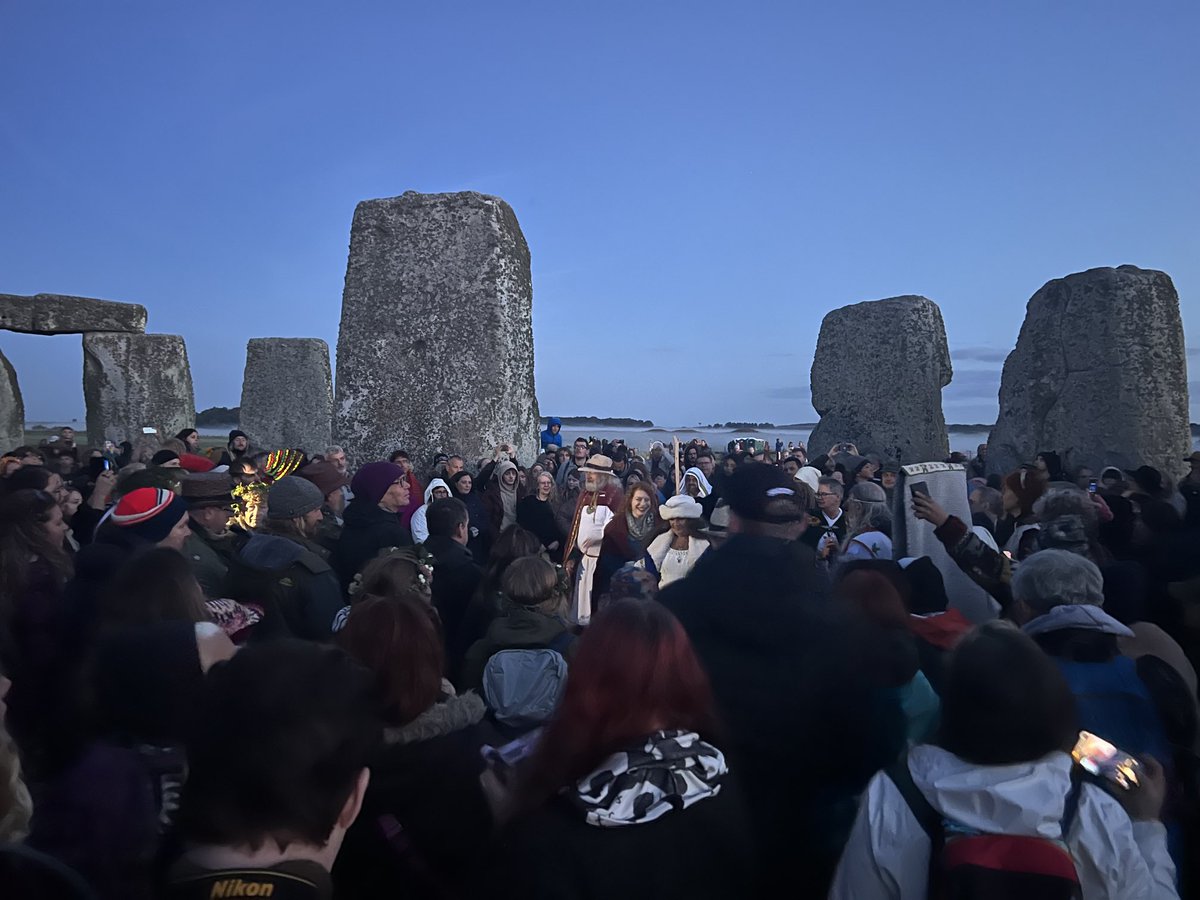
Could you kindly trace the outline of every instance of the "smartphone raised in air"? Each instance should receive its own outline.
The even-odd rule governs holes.
[[[1106,740],[1086,731],[1081,731],[1077,742],[1072,751],[1072,758],[1088,773],[1105,779],[1127,790],[1139,785],[1141,765],[1136,758]]]
[[[923,481],[917,481],[909,484],[910,495],[915,498],[916,496],[921,495],[926,497],[930,497],[927,482]]]

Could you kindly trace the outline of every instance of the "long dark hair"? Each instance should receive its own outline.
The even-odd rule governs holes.
[[[192,623],[211,620],[202,591],[186,558],[173,548],[153,547],[135,555],[118,570],[102,599],[101,616],[104,626],[143,625],[166,621],[187,621]]]
[[[6,626],[19,596],[28,586],[34,561],[43,561],[58,574],[60,583],[65,583],[73,573],[72,559],[61,544],[56,544],[47,534],[44,527],[51,519],[58,505],[53,496],[45,491],[22,489],[0,498],[0,629]]]
[[[537,555],[541,552],[542,546],[540,539],[529,530],[514,524],[503,530],[491,548],[488,566],[480,583],[480,590],[484,596],[499,590],[502,576],[510,564],[518,558]]]

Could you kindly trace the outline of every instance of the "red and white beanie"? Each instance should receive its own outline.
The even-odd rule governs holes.
[[[112,523],[131,532],[152,543],[157,543],[167,537],[178,522],[187,514],[186,502],[172,491],[160,488],[144,487],[133,490],[121,498],[111,516]]]

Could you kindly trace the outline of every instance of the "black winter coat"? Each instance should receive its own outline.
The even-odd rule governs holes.
[[[658,597],[680,619],[707,671],[727,733],[721,745],[744,788],[763,862],[759,885],[762,890],[788,883],[792,896],[824,896],[855,813],[855,798],[876,771],[896,758],[904,742],[904,719],[897,702],[870,685],[860,663],[866,644],[851,621],[824,599],[826,585],[817,572],[813,551],[800,542],[735,533],[724,545],[705,554],[688,577],[665,588]]]
[[[554,561],[561,560],[566,535],[560,531],[554,508],[550,502],[540,500],[536,495],[528,495],[518,501],[516,509],[517,524],[535,534]],[[549,549],[551,544],[558,544],[554,550]]]
[[[343,527],[341,535],[330,559],[338,575],[344,590],[358,573],[382,550],[391,547],[412,546],[411,531],[402,523],[398,514],[388,512],[377,505],[361,499],[355,499],[348,504],[343,517]]]
[[[462,651],[458,648],[457,639],[468,607],[484,574],[468,549],[449,538],[431,535],[423,544],[435,558],[434,574],[432,586],[432,599],[442,621],[445,644],[447,673],[452,677],[461,661]]]
[[[364,900],[378,898],[468,896],[458,890],[492,830],[492,817],[478,780],[484,766],[480,750],[484,743],[496,746],[506,742],[486,723],[484,701],[476,694],[467,694],[442,701],[407,726],[385,729],[385,746],[370,763],[371,779],[360,814],[348,832],[333,871],[337,896]]]
[[[684,810],[673,810],[655,821],[612,828],[593,826],[566,799],[554,798],[543,808],[510,824],[499,833],[483,869],[477,895],[492,898],[575,900],[664,900],[674,898],[726,900],[754,896],[751,889],[756,868],[753,840],[740,793],[733,782],[727,781],[716,796],[699,802]]]

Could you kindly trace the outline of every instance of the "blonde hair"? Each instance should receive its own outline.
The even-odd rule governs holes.
[[[6,730],[0,724],[0,841],[14,843],[22,841],[28,834],[33,807],[31,797],[22,777],[20,760],[16,744]]]

